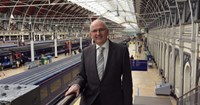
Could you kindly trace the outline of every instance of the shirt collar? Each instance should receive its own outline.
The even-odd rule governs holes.
[[[100,46],[96,44],[96,49],[98,49],[100,47],[105,47],[103,48],[107,49],[109,45],[109,41],[108,40],[101,46]]]

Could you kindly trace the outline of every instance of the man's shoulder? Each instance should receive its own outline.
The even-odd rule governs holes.
[[[85,51],[89,51],[95,47],[95,45],[90,45],[86,47],[82,50]]]
[[[109,44],[115,48],[117,48],[122,49],[127,48],[127,47],[119,43],[112,42]]]

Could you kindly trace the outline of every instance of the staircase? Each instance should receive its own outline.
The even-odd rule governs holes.
[[[200,105],[200,86],[197,86],[197,87],[193,89],[186,93],[182,96],[177,99],[177,105]]]

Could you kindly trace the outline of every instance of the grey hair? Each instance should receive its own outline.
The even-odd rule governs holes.
[[[104,22],[104,21],[100,19],[97,19],[93,21],[90,25],[90,32],[91,30],[91,24],[95,21],[101,21],[106,29],[108,30],[108,28],[106,22]]]

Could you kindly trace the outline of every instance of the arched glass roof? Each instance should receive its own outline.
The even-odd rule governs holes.
[[[135,13],[133,0],[68,0],[79,5],[95,13],[96,13],[97,16],[104,17],[117,23],[122,25],[128,29],[134,30],[138,30],[136,19]]]
[[[0,33],[6,32],[8,34],[11,32],[17,33],[30,31],[29,25],[32,24],[32,29],[36,32],[47,32],[55,30],[55,26],[60,32],[66,32],[72,29],[77,31],[78,30],[87,29],[91,21],[97,18],[101,18],[105,20],[109,24],[109,28],[114,31],[121,31],[127,29],[131,31],[138,30],[136,20],[133,0],[0,0]]]

